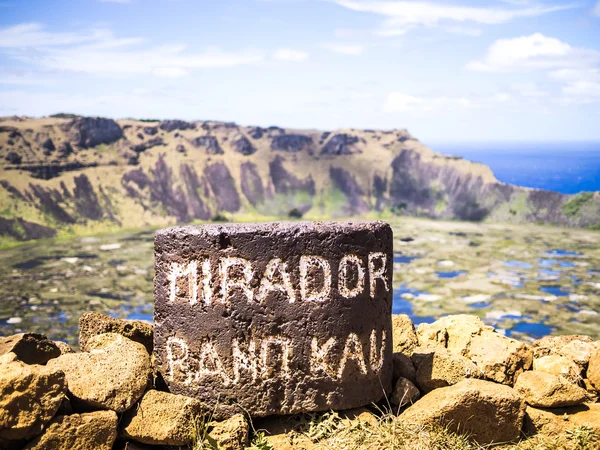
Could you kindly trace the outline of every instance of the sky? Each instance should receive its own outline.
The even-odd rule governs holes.
[[[330,130],[341,128],[391,129],[406,128],[418,139],[429,142],[458,141],[561,141],[600,140],[600,0],[404,0],[0,0],[0,116],[19,115],[40,116],[63,112],[119,118],[171,118],[232,121],[240,124]]]

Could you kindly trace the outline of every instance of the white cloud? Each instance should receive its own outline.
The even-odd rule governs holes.
[[[390,93],[384,106],[384,111],[389,112],[406,112],[425,113],[440,112],[459,108],[463,109],[472,108],[479,108],[491,105],[510,102],[513,98],[508,94],[503,92],[499,92],[489,96],[476,96],[471,98],[465,97],[449,97],[445,96],[431,97],[424,97],[411,95],[399,92]]]
[[[481,60],[472,62],[467,65],[468,69],[487,72],[521,72],[540,71],[544,73],[552,80],[560,83],[560,91],[563,97],[559,101],[570,103],[587,103],[600,100],[600,52],[592,49],[578,48],[572,46],[555,38],[545,36],[539,32],[529,36],[525,36],[509,39],[501,39],[494,42]],[[539,92],[535,89],[523,89],[522,95],[542,97],[548,94],[543,91]]]
[[[541,88],[535,83],[515,83],[511,85],[512,92],[513,91],[521,96],[531,98],[541,98],[549,96],[549,92]]]
[[[365,48],[363,45],[357,45],[338,43],[323,43],[322,47],[333,52],[346,55],[358,55],[362,54]]]
[[[183,77],[189,75],[189,72],[183,68],[179,67],[159,67],[152,70],[152,74],[159,77],[170,78],[176,78]]]
[[[277,61],[282,61],[301,62],[307,60],[309,57],[309,53],[302,51],[286,48],[280,48],[273,53],[272,58]]]
[[[0,30],[0,49],[4,48],[8,56],[18,60],[35,66],[39,69],[77,72],[98,75],[120,76],[150,74],[160,77],[179,77],[184,76],[194,69],[220,68],[259,63],[265,59],[264,53],[259,51],[227,51],[217,48],[208,48],[200,52],[189,52],[183,45],[141,46],[143,40],[139,38],[116,38],[110,30],[94,30],[82,33],[66,32],[46,32],[40,24],[21,24]]]
[[[25,23],[0,29],[0,48],[16,48],[14,49],[33,47],[46,47],[77,44],[95,41],[108,37],[106,31],[102,30],[94,30],[90,33],[56,32],[53,33],[44,31],[42,25],[37,23]]]
[[[600,52],[588,49],[574,48],[558,39],[546,36],[540,33],[535,33],[531,35],[508,39],[499,39],[491,45],[482,60],[470,62],[466,67],[471,70],[497,72],[505,72],[523,70],[538,70],[587,66],[600,62]]]
[[[0,85],[11,85],[34,86],[49,86],[55,84],[55,81],[39,76],[39,77],[27,75],[21,75],[10,73],[0,73]]]
[[[333,0],[336,4],[355,11],[373,13],[386,17],[377,33],[384,36],[397,36],[405,33],[412,28],[420,26],[430,27],[447,25],[454,23],[474,23],[488,25],[502,24],[523,17],[533,17],[573,7],[572,5],[546,6],[535,5],[516,8],[486,7],[473,7],[423,1],[377,1],[355,0]]]
[[[600,100],[600,68],[587,68],[583,69],[563,69],[550,72],[549,76],[553,79],[564,83],[562,89],[562,93],[571,100],[588,102]]]

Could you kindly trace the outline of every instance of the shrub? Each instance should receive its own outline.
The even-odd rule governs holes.
[[[570,217],[577,216],[582,206],[586,203],[592,199],[594,194],[590,192],[583,192],[574,196],[562,205],[562,210],[564,214]]]
[[[299,219],[303,217],[303,213],[297,208],[293,208],[293,209],[289,211],[288,216],[290,218],[295,218]]]
[[[225,215],[221,213],[218,213],[210,219],[213,222],[229,222],[229,220]]]

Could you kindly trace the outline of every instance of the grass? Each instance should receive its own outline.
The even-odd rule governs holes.
[[[406,423],[399,417],[386,412],[375,421],[352,420],[342,417],[336,411],[322,414],[305,415],[306,421],[300,421],[298,427],[288,433],[294,448],[338,450],[378,449],[401,450],[484,450],[492,447],[480,445],[474,442],[466,435],[460,435],[452,432],[446,427]],[[538,435],[529,439],[525,438],[516,444],[506,444],[493,447],[503,450],[591,450],[600,448],[599,437],[587,428],[576,428],[558,436],[550,436]],[[270,448],[267,436],[262,431],[255,434],[250,449],[255,450],[265,450]]]
[[[565,215],[571,217],[576,217],[579,213],[582,206],[592,199],[594,195],[592,192],[583,192],[576,195],[562,205],[562,210]]]
[[[388,412],[383,412],[369,421],[347,418],[342,413],[332,412],[308,414],[280,418],[284,421],[288,419],[293,425],[285,435],[290,447],[309,450],[357,450],[361,449],[414,450],[484,450],[492,447],[501,450],[593,450],[600,449],[600,437],[587,427],[574,428],[560,435],[547,436],[541,435],[523,439],[516,444],[478,445],[466,435],[455,434],[446,427],[435,425],[431,426],[404,422],[401,417]],[[220,450],[217,443],[208,436],[208,420],[197,422],[194,442],[187,450]],[[250,450],[273,450],[278,447],[273,445],[268,431],[255,429],[251,420],[250,429],[252,433],[250,445],[246,448]]]

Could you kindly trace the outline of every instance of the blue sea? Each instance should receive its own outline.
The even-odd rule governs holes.
[[[459,156],[469,160],[482,163],[491,167],[497,179],[503,182],[526,187],[537,188],[568,194],[572,194],[584,191],[600,191],[600,142],[590,142],[498,143],[470,143],[431,143],[427,145],[432,149],[442,154]]]

